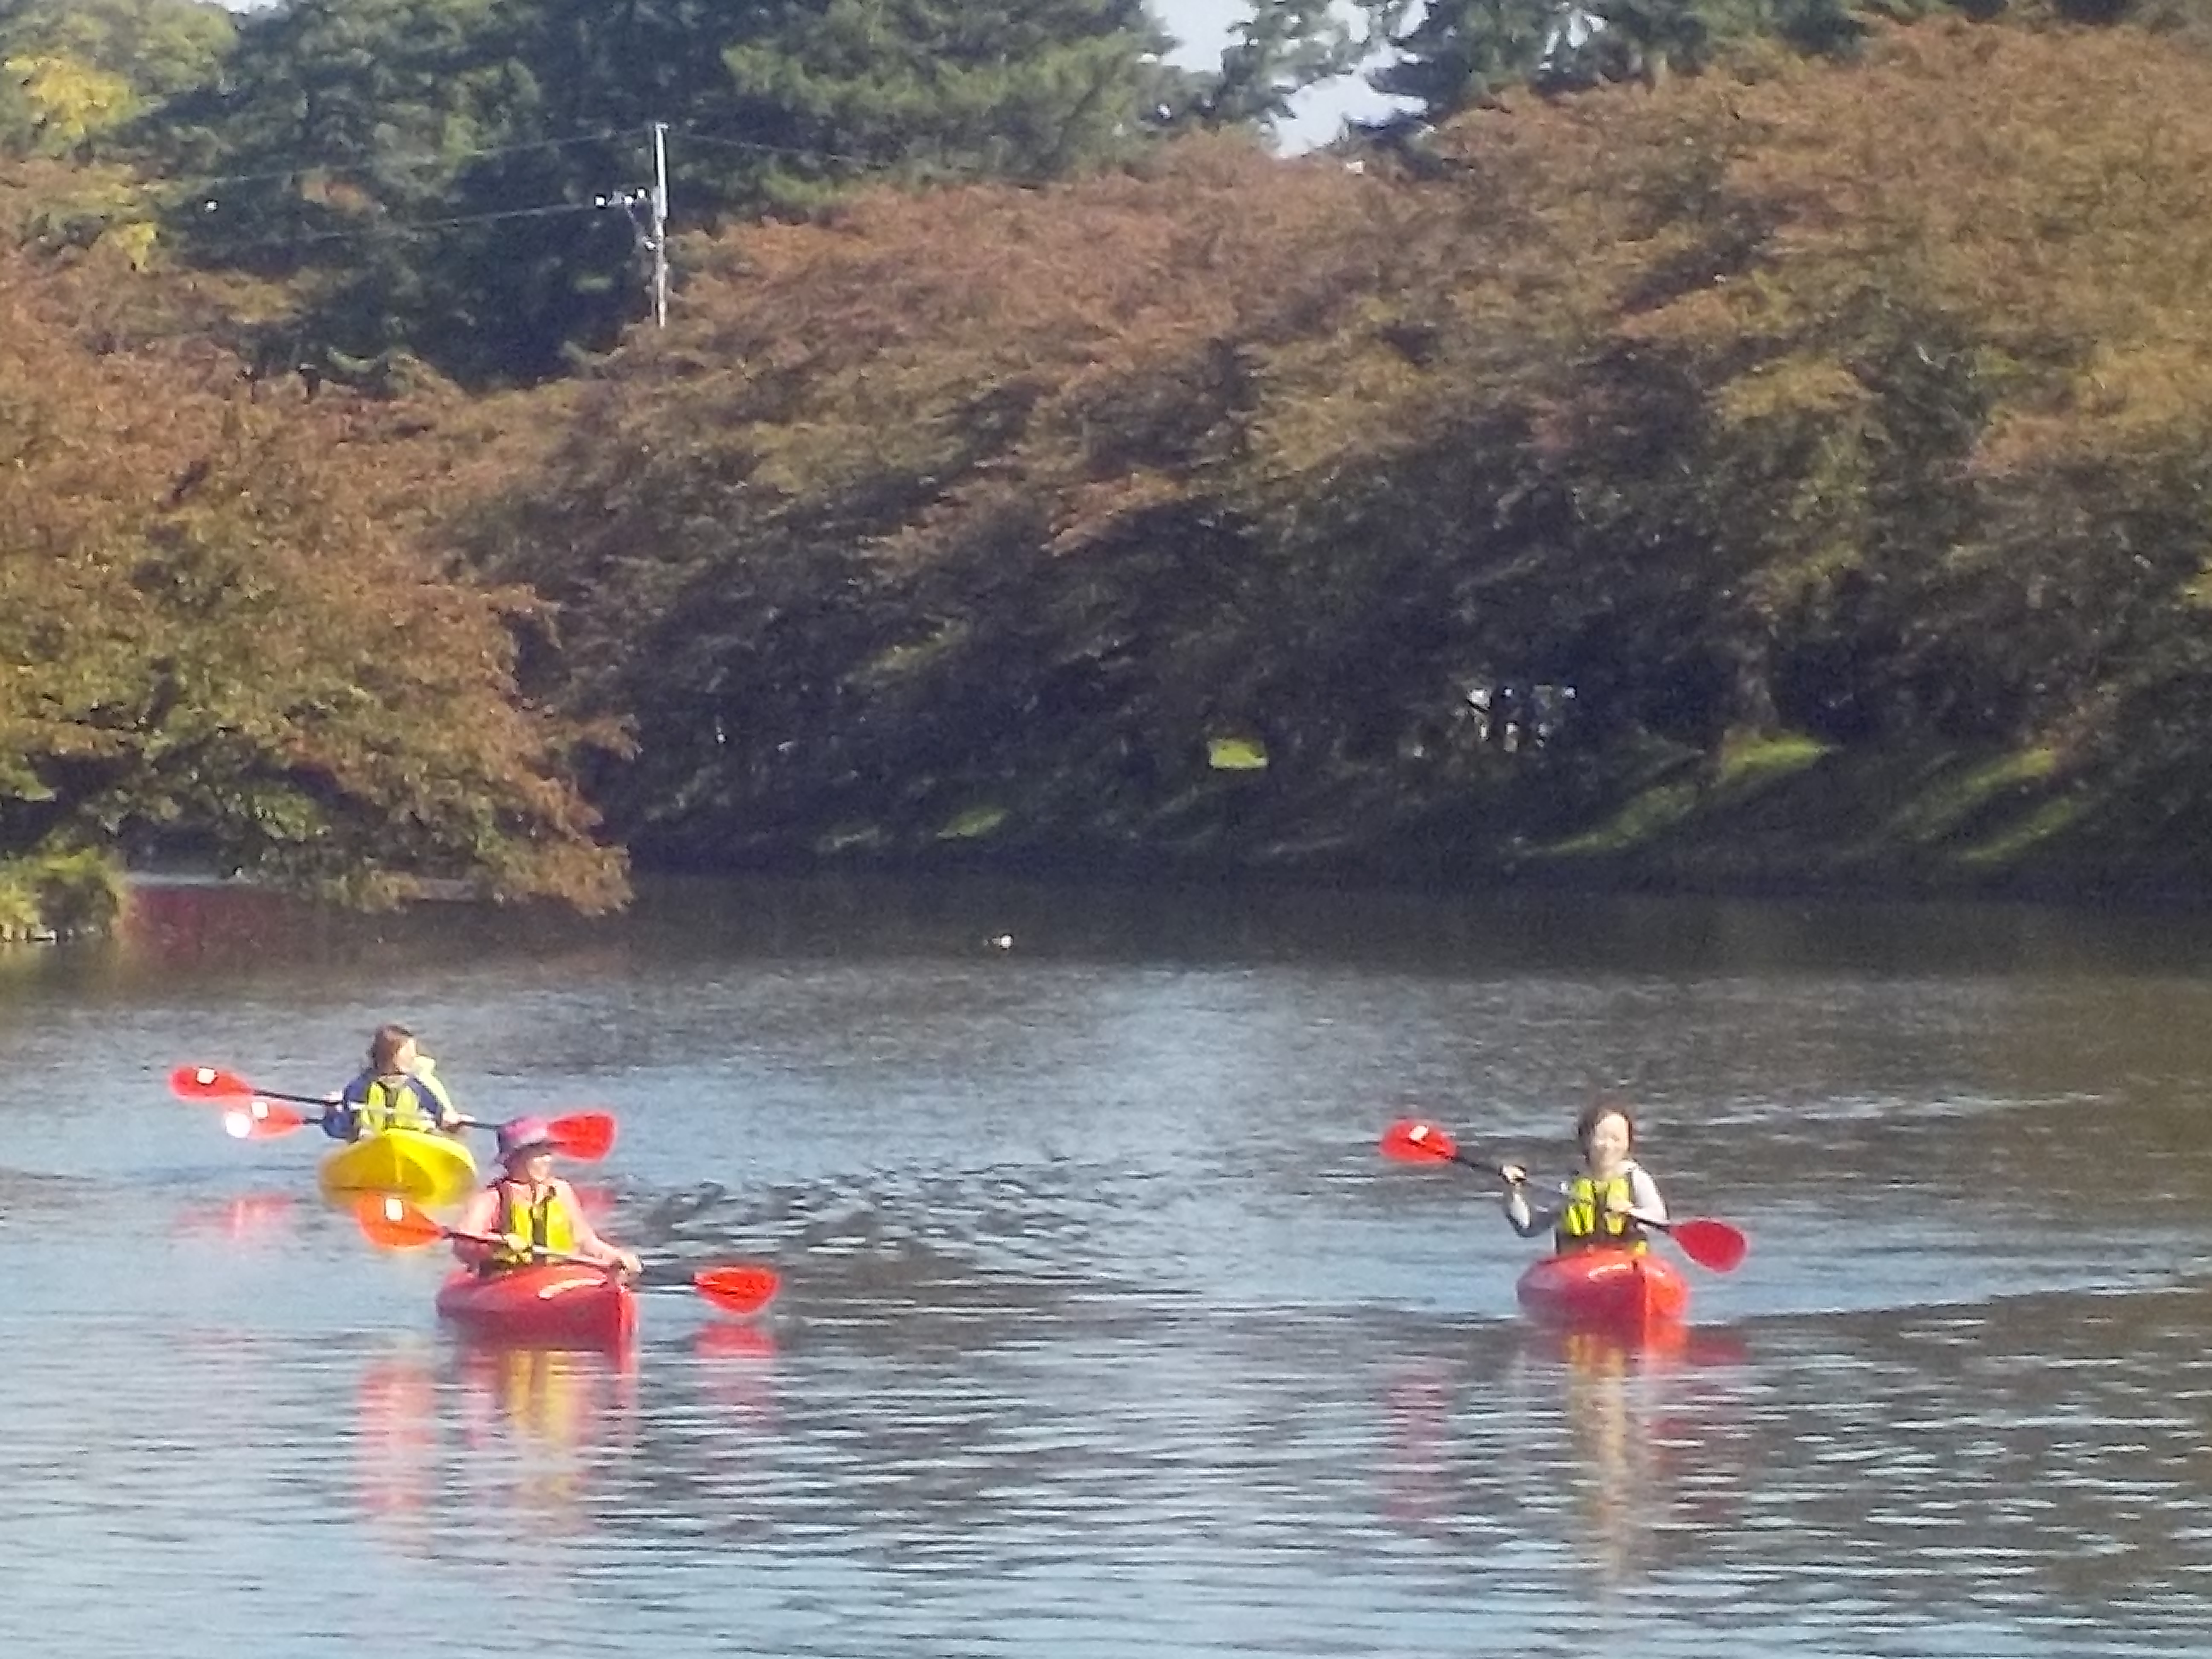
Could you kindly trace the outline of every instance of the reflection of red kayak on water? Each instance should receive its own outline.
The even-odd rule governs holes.
[[[1690,1285],[1680,1271],[1654,1254],[1595,1247],[1540,1259],[1523,1273],[1516,1286],[1520,1304],[1533,1317],[1549,1325],[1636,1334],[1678,1325],[1686,1315]]]
[[[438,1293],[435,1305],[440,1315],[476,1337],[503,1343],[619,1347],[635,1336],[636,1318],[635,1294],[619,1274],[594,1265],[558,1261],[530,1265],[486,1276],[465,1269],[448,1277]]]
[[[563,1453],[633,1443],[635,1431],[636,1350],[631,1344],[602,1349],[594,1346],[469,1341],[460,1345],[455,1376],[461,1386],[463,1437],[471,1445],[483,1446],[489,1435],[514,1430],[543,1449]]]

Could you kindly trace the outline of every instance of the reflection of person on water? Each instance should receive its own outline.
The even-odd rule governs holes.
[[[324,1131],[332,1138],[349,1141],[395,1128],[455,1132],[461,1127],[460,1118],[442,1082],[434,1076],[434,1062],[420,1050],[415,1036],[404,1026],[391,1024],[380,1026],[372,1037],[366,1068],[345,1085],[323,1118]]]
[[[1665,1224],[1668,1213],[1656,1182],[1632,1157],[1635,1136],[1634,1122],[1626,1107],[1603,1100],[1586,1109],[1576,1124],[1576,1137],[1583,1152],[1583,1166],[1550,1201],[1532,1206],[1528,1194],[1528,1171],[1519,1164],[1506,1164],[1499,1170],[1508,1182],[1504,1204],[1508,1219],[1522,1237],[1532,1237],[1548,1225],[1553,1229],[1555,1249],[1560,1253],[1600,1246],[1646,1249],[1645,1224]]]
[[[1625,1585],[1641,1575],[1641,1559],[1647,1553],[1654,1525],[1664,1513],[1668,1490],[1665,1448],[1652,1431],[1652,1404],[1639,1384],[1643,1356],[1633,1347],[1602,1333],[1576,1332],[1564,1337],[1565,1407],[1577,1469],[1571,1487],[1579,1519],[1576,1528],[1608,1588]]]
[[[569,1182],[552,1173],[556,1145],[550,1125],[542,1118],[526,1115],[499,1127],[498,1145],[502,1172],[498,1179],[473,1194],[453,1231],[481,1237],[455,1238],[455,1255],[482,1273],[495,1273],[524,1267],[550,1253],[580,1256],[636,1276],[641,1268],[638,1256],[601,1239],[590,1224]]]

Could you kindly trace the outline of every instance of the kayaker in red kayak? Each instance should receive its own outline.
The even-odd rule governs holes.
[[[373,1034],[366,1068],[345,1085],[323,1115],[322,1127],[330,1138],[350,1141],[394,1128],[459,1132],[461,1119],[442,1082],[434,1076],[434,1061],[422,1053],[414,1034],[405,1026],[386,1023]]]
[[[639,1257],[600,1238],[586,1219],[570,1183],[552,1173],[557,1146],[551,1126],[542,1117],[525,1116],[500,1126],[497,1133],[502,1175],[472,1196],[453,1230],[459,1234],[475,1234],[501,1240],[497,1245],[460,1237],[454,1240],[455,1255],[483,1274],[494,1274],[545,1259],[534,1252],[556,1252],[585,1257],[635,1277],[641,1270]]]
[[[1547,1202],[1532,1206],[1528,1193],[1528,1171],[1521,1164],[1504,1164],[1499,1171],[1508,1183],[1504,1205],[1509,1219],[1521,1237],[1533,1237],[1547,1226],[1553,1227],[1555,1249],[1560,1254],[1602,1245],[1642,1251],[1649,1248],[1644,1223],[1665,1224],[1668,1212],[1656,1182],[1632,1157],[1636,1129],[1628,1109],[1616,1103],[1601,1100],[1583,1112],[1575,1128],[1584,1166]]]

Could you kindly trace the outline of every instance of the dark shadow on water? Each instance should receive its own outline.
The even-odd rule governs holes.
[[[569,973],[617,969],[629,961],[963,957],[1011,971],[1049,961],[1261,963],[1315,957],[1412,972],[1850,972],[1874,976],[1948,973],[2196,972],[2212,965],[2212,939],[2187,916],[2007,902],[1735,900],[1512,889],[1439,892],[1279,882],[1103,883],[990,877],[847,874],[802,878],[644,878],[627,913],[591,920],[549,908],[431,903],[367,916],[340,913],[230,884],[143,884],[135,888],[119,938],[110,945],[40,952],[24,976],[67,984],[76,995],[183,968],[269,979],[311,963],[327,973],[362,973],[420,961],[529,958]]]

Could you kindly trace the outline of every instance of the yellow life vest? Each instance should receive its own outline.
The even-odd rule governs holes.
[[[380,1133],[392,1128],[434,1131],[450,1104],[439,1082],[428,1077],[404,1075],[395,1078],[369,1078],[362,1088],[360,1098],[352,1103],[362,1133]]]
[[[1569,1182],[1555,1229],[1555,1249],[1559,1253],[1598,1247],[1625,1248],[1641,1253],[1649,1249],[1644,1229],[1632,1218],[1607,1207],[1615,1198],[1624,1205],[1633,1201],[1630,1176],[1626,1172],[1601,1183],[1583,1174]]]
[[[513,1268],[544,1259],[537,1251],[574,1253],[575,1242],[572,1220],[556,1188],[548,1186],[532,1202],[528,1188],[518,1182],[504,1181],[499,1183],[500,1209],[496,1231],[503,1244],[491,1254],[490,1265],[496,1268]]]

